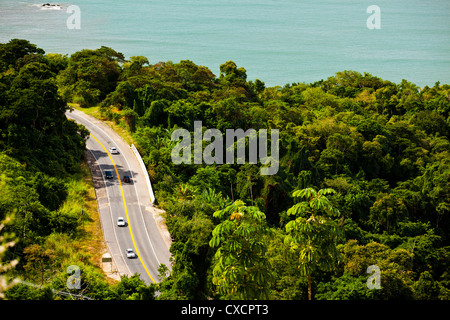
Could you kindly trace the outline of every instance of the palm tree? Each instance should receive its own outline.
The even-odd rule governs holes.
[[[207,189],[202,192],[199,196],[193,196],[196,198],[217,208],[217,210],[218,210],[222,209],[231,204],[231,202],[228,196],[224,197],[221,192],[216,192],[214,188],[208,187]]]
[[[331,270],[333,267],[338,256],[338,251],[336,247],[338,240],[342,236],[341,225],[337,221],[333,219],[339,217],[340,213],[338,209],[334,208],[330,201],[325,195],[336,193],[333,189],[321,189],[318,192],[312,188],[306,188],[294,192],[292,196],[301,198],[305,200],[298,203],[293,206],[287,211],[288,215],[294,215],[298,217],[286,225],[287,236],[285,238],[285,242],[289,247],[291,252],[296,254],[298,258],[298,265],[301,275],[308,277],[308,299],[312,300],[311,279],[311,274],[317,270]]]
[[[195,192],[195,187],[192,186],[187,183],[180,183],[180,184],[173,188],[174,194],[174,195],[178,200],[187,201],[188,199],[192,199]]]

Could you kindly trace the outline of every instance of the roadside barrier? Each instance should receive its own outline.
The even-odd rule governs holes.
[[[138,160],[139,163],[141,167],[145,177],[149,192],[151,201],[153,205],[155,198],[151,183],[148,173],[147,169],[139,153],[134,144],[133,143],[130,147],[133,152]]]

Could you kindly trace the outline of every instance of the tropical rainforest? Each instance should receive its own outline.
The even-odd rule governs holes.
[[[262,80],[248,80],[245,68],[229,60],[220,65],[219,76],[189,60],[150,63],[147,57],[133,56],[128,59],[112,48],[85,49],[71,55],[49,54],[25,40],[13,40],[0,46],[0,210],[1,272],[23,277],[45,288],[17,284],[4,291],[7,299],[63,299],[50,289],[63,290],[68,276],[65,269],[74,263],[81,266],[83,294],[98,299],[231,299],[346,300],[391,299],[446,300],[450,299],[450,155],[450,85],[437,83],[421,88],[406,80],[394,83],[370,74],[344,70],[316,83],[294,83],[267,88]],[[155,191],[158,206],[165,210],[165,220],[172,237],[172,266],[160,266],[160,283],[147,286],[135,275],[111,284],[78,242],[87,236],[79,213],[83,209],[87,186],[83,152],[88,134],[85,128],[64,118],[69,103],[83,110],[95,110],[97,116],[126,130],[142,155]],[[279,171],[273,175],[260,175],[261,164],[174,164],[170,154],[178,142],[170,138],[174,129],[183,128],[193,132],[195,121],[202,121],[203,129],[279,130]]]

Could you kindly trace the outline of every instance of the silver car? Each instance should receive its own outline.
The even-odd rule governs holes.
[[[123,217],[118,217],[117,224],[119,227],[125,226],[126,225],[125,221]]]
[[[127,258],[132,259],[130,258],[135,258],[137,257],[135,251],[134,253],[133,249],[129,249],[131,248],[127,249],[126,250]]]

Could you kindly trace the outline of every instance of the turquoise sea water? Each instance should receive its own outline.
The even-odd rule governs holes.
[[[220,64],[231,59],[247,70],[248,79],[260,79],[270,86],[296,82],[312,82],[332,76],[336,71],[351,70],[368,73],[396,82],[406,79],[420,86],[433,85],[437,81],[450,84],[450,0],[444,0],[369,0],[182,0],[137,0],[133,1],[115,0],[75,0],[71,2],[59,2],[63,10],[42,10],[38,1],[10,1],[0,0],[0,42],[4,43],[13,38],[25,38],[48,52],[71,54],[81,49],[108,46],[122,53],[127,57],[138,55],[146,56],[151,63],[170,60],[176,62],[186,59],[208,67],[218,76]],[[369,5],[378,5],[381,10],[381,30],[369,30],[365,24],[370,14],[365,12]],[[66,27],[66,20],[71,16],[65,10],[71,4],[79,6],[81,11],[81,30],[71,30]]]

